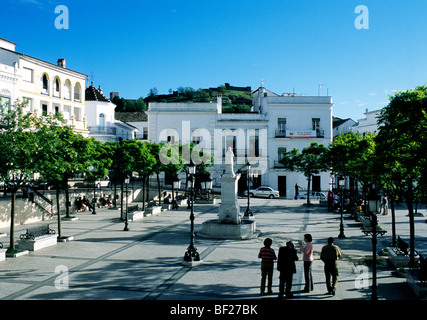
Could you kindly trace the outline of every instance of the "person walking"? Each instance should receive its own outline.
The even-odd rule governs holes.
[[[380,211],[379,213],[383,215],[388,215],[388,199],[387,194],[385,191],[381,197],[381,204]]]
[[[313,291],[314,286],[313,285],[312,269],[313,255],[313,249],[312,238],[311,234],[305,234],[304,236],[304,240],[307,244],[303,247],[300,243],[300,248],[303,254],[304,270],[305,286],[303,292],[308,292]]]
[[[267,237],[264,241],[264,247],[259,250],[258,258],[261,258],[261,288],[260,294],[265,296],[265,282],[268,277],[268,290],[267,294],[272,294],[272,283],[274,264],[274,260],[278,260],[277,259],[275,252],[271,247],[273,240]]]
[[[324,263],[324,271],[326,280],[326,284],[327,288],[329,294],[335,295],[339,272],[338,271],[337,261],[342,255],[341,249],[338,246],[334,245],[334,240],[331,236],[328,240],[328,245],[323,246],[321,251],[320,258]],[[330,281],[332,277],[332,282]]]
[[[297,253],[292,242],[288,241],[284,247],[280,247],[278,252],[277,269],[280,273],[279,288],[279,294],[278,298],[281,299],[286,292],[286,299],[287,298],[293,298],[293,294],[291,292],[292,285],[293,275],[296,271],[295,261],[298,261]],[[285,292],[285,285],[287,290]]]

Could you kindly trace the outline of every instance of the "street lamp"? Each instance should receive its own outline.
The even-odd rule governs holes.
[[[373,184],[368,195],[368,201],[369,211],[375,214],[378,212],[378,197],[377,193],[375,189],[375,184]]]
[[[126,186],[126,209],[125,222],[125,226],[123,230],[124,231],[129,231],[128,224],[128,185],[130,182],[130,178],[128,174],[127,176],[124,181],[124,182]]]
[[[93,206],[92,214],[96,214],[96,201],[97,203],[96,196],[96,179],[94,182],[94,189],[93,198],[92,202]]]
[[[181,184],[181,179],[180,179],[177,177],[176,176],[172,182],[172,197],[173,209],[177,209],[178,207],[177,203],[175,199],[175,195],[174,190],[176,190],[176,194],[178,195],[178,192],[180,188]]]
[[[378,300],[377,293],[377,289],[376,264],[376,252],[377,236],[378,234],[383,235],[386,233],[386,230],[378,229],[377,227],[378,223],[378,219],[375,213],[371,212],[371,225],[363,230],[363,233],[365,233],[365,235],[372,235],[372,264],[373,262],[372,271],[373,274],[372,279],[372,293],[371,300]]]
[[[337,237],[341,239],[345,238],[344,230],[343,217],[344,198],[343,195],[343,188],[345,184],[345,177],[341,176],[338,179],[338,183],[340,187],[341,191],[341,206],[340,229],[340,233]]]
[[[253,216],[253,213],[250,208],[250,172],[251,166],[249,162],[246,163],[247,171],[247,207],[245,211],[244,216],[245,217]]]
[[[200,261],[200,257],[196,247],[194,245],[194,236],[195,238],[194,229],[194,195],[195,179],[194,174],[195,176],[196,166],[191,162],[188,168],[189,177],[187,181],[187,187],[190,191],[190,199],[191,208],[190,215],[191,229],[190,244],[185,253],[184,258],[184,262],[189,262]]]

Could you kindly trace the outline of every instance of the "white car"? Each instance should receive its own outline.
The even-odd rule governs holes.
[[[95,184],[96,188],[106,187],[110,187],[111,185],[110,181],[108,176],[105,176],[105,177],[101,179],[96,181]],[[93,182],[91,182],[85,181],[84,184],[79,184],[80,187],[93,187]]]
[[[322,192],[317,192],[311,192],[310,199],[327,199],[327,198],[326,194]],[[306,192],[297,196],[297,199],[305,199],[307,198],[307,194]]]
[[[280,196],[279,193],[279,191],[275,190],[270,187],[266,186],[262,186],[255,189],[250,189],[249,192],[249,196],[252,197],[260,197],[277,198]],[[243,194],[247,196],[248,192],[246,189],[243,193]]]

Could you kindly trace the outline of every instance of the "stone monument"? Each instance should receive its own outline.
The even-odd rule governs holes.
[[[227,239],[247,239],[257,237],[256,228],[256,222],[253,220],[245,219],[241,219],[240,212],[240,207],[237,200],[238,182],[240,175],[235,173],[233,167],[234,155],[230,147],[228,149],[225,156],[225,171],[221,178],[221,204],[219,208],[218,219],[209,220],[202,223],[202,232],[197,235],[204,238]]]

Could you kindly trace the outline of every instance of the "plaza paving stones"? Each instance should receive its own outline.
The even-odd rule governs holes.
[[[62,235],[74,236],[74,241],[63,243],[17,258],[8,258],[0,263],[0,299],[7,300],[169,300],[277,300],[279,273],[274,271],[273,287],[274,295],[260,297],[260,262],[257,256],[265,238],[272,237],[275,251],[289,240],[293,241],[297,248],[305,233],[312,233],[315,259],[313,263],[314,291],[307,293],[302,292],[304,284],[302,254],[298,252],[297,272],[294,276],[293,291],[296,300],[370,300],[370,273],[365,282],[360,282],[363,276],[357,266],[362,265],[364,258],[371,257],[371,238],[362,233],[360,224],[345,213],[344,223],[346,239],[338,239],[340,214],[328,212],[315,201],[313,206],[307,207],[304,200],[264,199],[253,198],[251,204],[260,234],[258,238],[246,240],[223,240],[195,238],[195,244],[204,263],[191,269],[180,264],[190,241],[190,229],[189,210],[182,206],[179,210],[164,211],[160,214],[129,223],[130,231],[123,231],[124,223],[118,221],[119,211],[99,208],[96,215],[86,212],[76,213],[78,221],[62,221]],[[404,279],[398,276],[394,270],[386,263],[378,268],[378,299],[383,300],[417,300]],[[335,237],[335,244],[341,247],[344,255],[339,262],[339,280],[336,296],[327,295],[322,263],[318,257],[329,236]],[[196,204],[195,209],[195,232],[201,232],[201,222],[217,218],[218,205]],[[416,217],[416,250],[427,255],[427,228],[426,217]],[[397,234],[409,241],[409,226],[406,208],[402,206],[396,210]],[[391,239],[391,216],[378,215],[379,222],[389,232],[378,240],[378,250],[387,246]],[[17,239],[27,226],[16,226]],[[246,198],[239,201],[243,213],[246,207]],[[8,247],[8,238],[3,238],[4,247]],[[56,230],[56,221],[51,221],[50,226]],[[419,212],[426,213],[424,206]],[[7,228],[0,232],[10,232]]]

